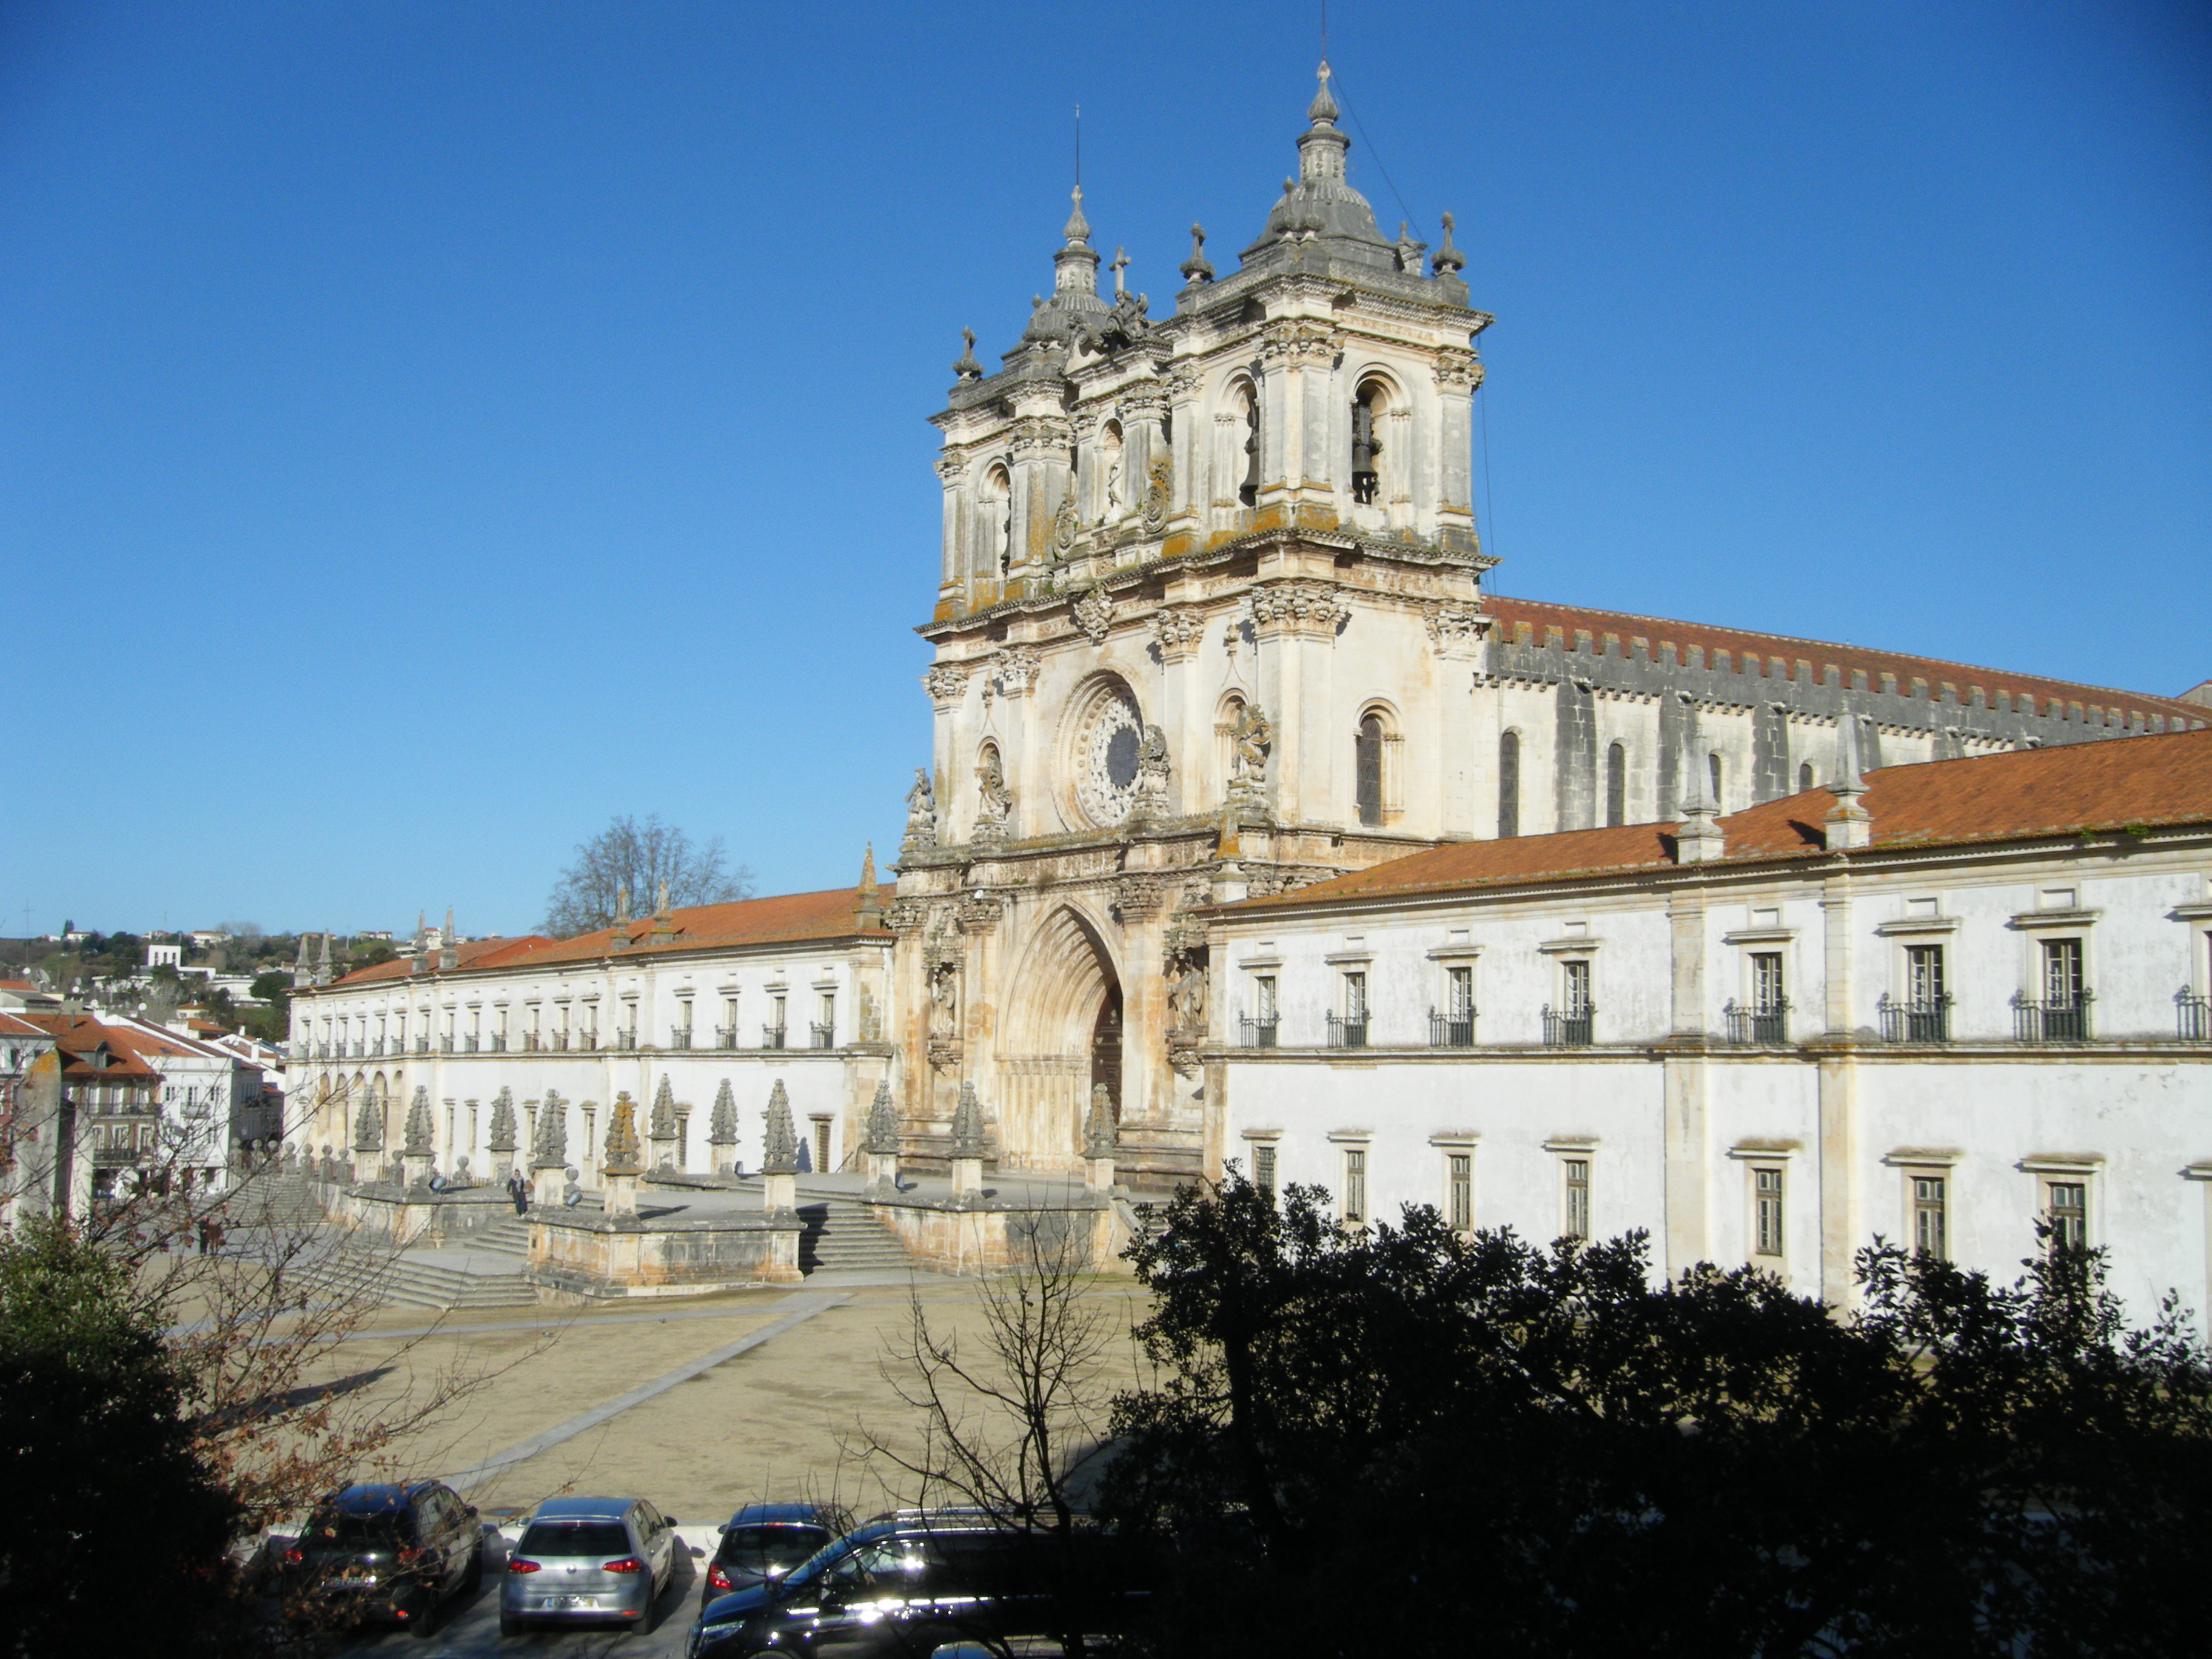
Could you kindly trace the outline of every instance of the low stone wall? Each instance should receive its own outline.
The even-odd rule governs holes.
[[[1087,1194],[1069,1206],[1042,1208],[1002,1206],[990,1203],[965,1207],[938,1198],[871,1196],[872,1213],[890,1228],[918,1264],[953,1275],[978,1276],[1005,1271],[1026,1256],[1034,1240],[1049,1261],[1064,1241],[1070,1248],[1070,1261],[1085,1272],[1127,1273],[1130,1269],[1119,1255],[1130,1241],[1129,1231],[1105,1196]]]
[[[691,1294],[766,1283],[796,1283],[801,1279],[798,1250],[802,1225],[794,1213],[752,1213],[694,1220],[639,1222],[635,1217],[533,1211],[530,1216],[528,1270],[543,1293],[580,1299]]]
[[[466,1243],[471,1235],[512,1212],[512,1204],[502,1188],[474,1187],[441,1193],[383,1183],[366,1183],[326,1189],[324,1207],[331,1220],[401,1246]]]

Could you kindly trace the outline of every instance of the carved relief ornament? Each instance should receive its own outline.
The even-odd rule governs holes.
[[[1491,619],[1476,605],[1454,601],[1431,601],[1423,606],[1425,622],[1432,643],[1440,652],[1470,647],[1480,642],[1489,629]]]
[[[1093,587],[1076,598],[1071,608],[1075,623],[1095,645],[1103,645],[1111,629],[1114,605],[1101,587]]]
[[[1339,623],[1348,617],[1350,611],[1341,592],[1329,583],[1297,580],[1274,584],[1255,590],[1252,596],[1254,618],[1258,626],[1333,638]]]
[[[1164,607],[1152,613],[1149,619],[1152,633],[1164,658],[1174,659],[1194,654],[1201,642],[1205,630],[1205,618],[1197,610]]]
[[[1032,690],[1040,671],[1041,660],[1036,649],[1025,646],[1007,646],[994,654],[989,663],[992,679],[997,696],[1010,699],[1022,697]]]
[[[969,672],[968,665],[940,662],[933,665],[921,676],[921,683],[933,703],[941,708],[951,707],[961,699]]]

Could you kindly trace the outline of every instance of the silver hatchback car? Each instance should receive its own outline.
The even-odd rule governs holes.
[[[501,1634],[514,1634],[529,1624],[609,1621],[641,1631],[652,1628],[654,1603],[673,1577],[678,1545],[672,1520],[643,1498],[567,1498],[547,1500],[532,1515],[509,1557],[501,1586]]]

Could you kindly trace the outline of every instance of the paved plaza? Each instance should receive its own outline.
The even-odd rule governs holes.
[[[507,1310],[433,1317],[414,1310],[389,1309],[337,1353],[329,1374],[397,1397],[410,1380],[456,1362],[497,1373],[432,1430],[398,1449],[406,1474],[445,1477],[506,1533],[494,1543],[483,1589],[449,1607],[429,1641],[403,1632],[361,1637],[349,1650],[465,1654],[545,1650],[590,1654],[618,1639],[623,1653],[678,1653],[697,1604],[703,1560],[685,1564],[658,1607],[659,1629],[647,1636],[583,1631],[498,1636],[496,1565],[522,1516],[555,1494],[643,1495],[677,1519],[689,1544],[712,1551],[714,1524],[749,1501],[809,1497],[839,1500],[861,1517],[914,1495],[860,1454],[861,1426],[910,1446],[921,1426],[885,1377],[890,1349],[903,1338],[917,1297],[934,1330],[955,1334],[965,1355],[982,1352],[977,1283],[922,1273],[823,1274],[803,1285],[659,1304],[626,1303],[605,1310]],[[1088,1290],[1121,1334],[1139,1315],[1139,1291],[1125,1276],[1099,1276]],[[1108,1389],[1137,1376],[1133,1345],[1115,1342],[1097,1380]],[[410,1344],[403,1364],[385,1369],[401,1343]]]

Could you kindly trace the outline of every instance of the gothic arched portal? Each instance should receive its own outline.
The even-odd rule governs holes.
[[[1081,1157],[1083,1127],[1094,1084],[1104,1083],[1119,1115],[1121,1096],[1122,989],[1120,975],[1100,927],[1070,905],[1053,909],[1031,933],[1008,977],[998,1102],[1002,1161],[1012,1167],[1064,1170],[1074,1169]]]

